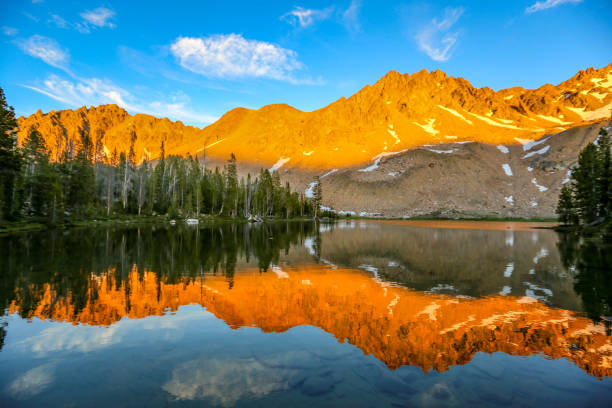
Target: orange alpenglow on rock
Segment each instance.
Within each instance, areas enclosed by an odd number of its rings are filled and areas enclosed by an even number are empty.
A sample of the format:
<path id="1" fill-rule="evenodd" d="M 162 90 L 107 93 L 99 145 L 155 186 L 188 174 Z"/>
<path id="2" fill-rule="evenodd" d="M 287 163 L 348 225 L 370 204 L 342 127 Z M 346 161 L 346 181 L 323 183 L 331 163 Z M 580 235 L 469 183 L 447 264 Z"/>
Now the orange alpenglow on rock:
<path id="1" fill-rule="evenodd" d="M 119 152 L 128 152 L 132 133 L 136 135 L 135 150 L 138 160 L 159 158 L 161 141 L 165 141 L 166 154 L 200 154 L 206 151 L 207 156 L 226 160 L 232 152 L 242 161 L 268 166 L 280 162 L 303 168 L 330 169 L 366 163 L 382 153 L 396 152 L 428 144 L 468 141 L 501 144 L 522 143 L 592 121 L 610 117 L 612 108 L 612 64 L 600 69 L 589 68 L 557 86 L 548 84 L 533 90 L 516 87 L 495 91 L 489 88 L 474 88 L 466 79 L 450 77 L 440 70 L 429 72 L 425 70 L 409 75 L 391 71 L 373 85 L 368 85 L 349 98 L 342 98 L 319 110 L 304 112 L 285 104 L 268 105 L 256 110 L 237 108 L 226 113 L 218 121 L 203 129 L 142 114 L 130 115 L 122 108 L 112 105 L 36 114 L 19 118 L 21 141 L 31 126 L 38 126 L 55 158 L 79 144 L 82 132 L 87 133 L 94 143 L 99 139 L 108 159 L 115 149 Z"/>
<path id="2" fill-rule="evenodd" d="M 29 313 L 29 317 L 95 325 L 111 325 L 123 317 L 142 318 L 152 315 L 162 315 L 169 310 L 176 311 L 181 305 L 200 304 L 232 328 L 255 326 L 266 332 L 282 332 L 299 325 L 314 325 L 332 334 L 341 342 L 347 341 L 394 369 L 407 364 L 421 367 L 425 371 L 434 370 L 443 371 L 452 366 L 468 363 L 476 352 L 502 352 L 512 355 L 527 356 L 541 352 L 552 358 L 567 358 L 590 374 L 599 377 L 612 375 L 612 342 L 603 325 L 596 325 L 589 319 L 577 316 L 566 310 L 551 308 L 531 298 L 495 297 L 476 299 L 434 295 L 385 284 L 360 271 L 345 269 L 331 270 L 318 265 L 260 274 L 257 270 L 243 270 L 235 274 L 231 288 L 227 278 L 211 275 L 174 284 L 159 282 L 155 273 L 149 272 L 139 276 L 135 268 L 121 285 L 115 285 L 112 271 L 101 277 L 91 276 L 89 292 L 93 294 L 82 309 L 76 313 L 71 297 L 59 298 L 48 284 L 40 303 Z M 20 312 L 19 300 L 10 306 L 11 313 Z"/>

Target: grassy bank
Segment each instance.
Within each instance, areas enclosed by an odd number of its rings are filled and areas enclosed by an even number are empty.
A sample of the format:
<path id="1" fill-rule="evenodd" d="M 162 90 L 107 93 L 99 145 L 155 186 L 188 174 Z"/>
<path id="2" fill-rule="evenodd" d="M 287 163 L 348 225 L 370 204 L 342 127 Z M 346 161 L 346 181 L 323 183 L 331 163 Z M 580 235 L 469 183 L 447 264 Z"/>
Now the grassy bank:
<path id="1" fill-rule="evenodd" d="M 90 227 L 102 227 L 123 226 L 167 225 L 173 222 L 177 225 L 185 225 L 185 219 L 181 218 L 171 218 L 167 216 L 114 216 L 110 217 L 98 217 L 94 219 L 66 219 L 61 223 L 51 224 L 42 219 L 32 219 L 0 223 L 0 235 L 24 232 Z M 198 218 L 199 225 L 214 225 L 230 223 L 246 223 L 250 221 L 246 218 L 241 217 L 237 218 L 209 215 L 203 215 Z M 263 220 L 267 222 L 290 221 L 308 221 L 312 219 L 308 218 L 298 217 L 288 219 L 271 217 Z"/>
<path id="2" fill-rule="evenodd" d="M 612 220 L 607 220 L 602 223 L 597 225 L 592 226 L 576 225 L 559 225 L 553 228 L 557 232 L 571 233 L 575 233 L 580 234 L 586 236 L 597 235 L 602 234 L 609 237 L 612 237 Z"/>
<path id="3" fill-rule="evenodd" d="M 490 221 L 503 222 L 558 222 L 558 219 L 554 218 L 531 218 L 509 217 L 478 216 L 450 217 L 446 216 L 422 215 L 423 216 L 405 217 L 380 217 L 342 216 L 337 219 L 356 220 L 401 220 L 438 221 L 485 221 L 492 222 Z"/>

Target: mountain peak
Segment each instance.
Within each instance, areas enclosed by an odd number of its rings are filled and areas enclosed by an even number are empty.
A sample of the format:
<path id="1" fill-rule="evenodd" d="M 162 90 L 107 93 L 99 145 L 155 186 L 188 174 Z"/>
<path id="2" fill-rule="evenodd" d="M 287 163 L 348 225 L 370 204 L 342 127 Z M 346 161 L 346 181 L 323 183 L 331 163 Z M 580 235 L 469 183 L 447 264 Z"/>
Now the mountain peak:
<path id="1" fill-rule="evenodd" d="M 532 140 L 591 121 L 609 117 L 612 106 L 612 64 L 600 69 L 591 68 L 581 71 L 568 80 L 556 86 L 548 84 L 536 89 L 516 87 L 495 91 L 487 87 L 476 88 L 463 78 L 450 76 L 438 69 L 430 72 L 425 69 L 408 75 L 391 70 L 371 86 L 367 85 L 349 98 L 341 98 L 326 107 L 310 112 L 304 112 L 283 103 L 264 106 L 256 110 L 236 108 L 223 115 L 218 121 L 204 129 L 200 129 L 142 114 L 131 116 L 122 108 L 113 104 L 47 113 L 38 112 L 27 118 L 18 118 L 22 134 L 32 125 L 38 126 L 55 154 L 65 148 L 72 139 L 79 140 L 80 131 L 90 132 L 93 139 L 101 138 L 106 150 L 128 151 L 129 134 L 133 130 L 137 133 L 136 152 L 138 157 L 154 158 L 158 155 L 161 141 L 165 140 L 167 154 L 182 154 L 206 151 L 208 157 L 228 158 L 231 153 L 247 161 L 269 164 L 288 158 L 293 166 L 324 168 L 334 168 L 370 162 L 373 158 L 420 146 L 463 141 L 477 141 L 494 144 L 511 144 L 521 140 Z"/>

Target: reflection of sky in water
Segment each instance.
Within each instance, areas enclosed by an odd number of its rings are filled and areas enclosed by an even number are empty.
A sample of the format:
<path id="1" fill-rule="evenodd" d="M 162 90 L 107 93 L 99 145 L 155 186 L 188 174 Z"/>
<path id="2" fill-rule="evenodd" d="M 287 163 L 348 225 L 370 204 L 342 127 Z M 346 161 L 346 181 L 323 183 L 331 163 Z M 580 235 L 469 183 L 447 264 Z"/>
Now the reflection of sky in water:
<path id="1" fill-rule="evenodd" d="M 364 406 L 391 406 L 395 404 L 416 404 L 426 406 L 463 406 L 547 405 L 554 401 L 577 406 L 588 396 L 590 402 L 603 404 L 612 394 L 609 380 L 598 381 L 564 359 L 552 360 L 536 354 L 527 359 L 502 353 L 477 353 L 469 364 L 452 367 L 446 372 L 425 374 L 418 367 L 406 366 L 390 371 L 381 362 L 349 344 L 341 343 L 330 334 L 310 326 L 295 327 L 283 333 L 269 334 L 255 328 L 228 329 L 226 325 L 198 306 L 182 306 L 175 314 L 137 319 L 123 319 L 110 327 L 73 326 L 67 323 L 36 323 L 35 330 L 20 330 L 28 323 L 14 317 L 10 317 L 11 338 L 1 354 L 0 389 L 25 406 L 52 406 L 44 403 L 62 400 L 53 391 L 69 392 L 70 400 L 81 406 L 93 405 L 158 406 L 164 405 L 199 406 L 203 403 L 224 406 L 248 403 L 300 406 L 325 405 Z"/>

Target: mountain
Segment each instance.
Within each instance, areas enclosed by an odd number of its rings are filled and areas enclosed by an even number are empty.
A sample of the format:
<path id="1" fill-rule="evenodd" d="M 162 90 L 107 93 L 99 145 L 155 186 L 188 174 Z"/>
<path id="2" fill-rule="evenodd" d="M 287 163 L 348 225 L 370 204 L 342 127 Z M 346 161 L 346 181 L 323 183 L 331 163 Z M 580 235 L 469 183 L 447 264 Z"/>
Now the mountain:
<path id="1" fill-rule="evenodd" d="M 135 151 L 138 159 L 159 157 L 162 139 L 166 154 L 206 154 L 207 161 L 213 165 L 225 162 L 232 152 L 237 156 L 243 173 L 262 167 L 280 169 L 281 178 L 290 182 L 294 188 L 308 193 L 314 175 L 324 175 L 324 203 L 339 210 L 358 213 L 377 213 L 389 216 L 409 216 L 434 213 L 451 215 L 553 216 L 558 192 L 579 152 L 589 142 L 595 140 L 599 127 L 605 126 L 612 110 L 612 68 L 611 64 L 599 69 L 590 68 L 555 86 L 548 84 L 536 89 L 512 88 L 495 91 L 489 88 L 475 88 L 466 79 L 447 76 L 443 71 L 422 71 L 409 75 L 391 71 L 373 85 L 367 85 L 349 98 L 342 98 L 319 110 L 304 112 L 284 104 L 267 105 L 257 110 L 238 108 L 231 110 L 210 126 L 201 129 L 143 114 L 129 115 L 125 110 L 113 105 L 35 114 L 19 118 L 20 141 L 32 126 L 39 127 L 54 155 L 76 148 L 82 133 L 102 142 L 107 155 L 128 150 L 132 136 L 136 136 Z"/>
<path id="2" fill-rule="evenodd" d="M 296 167 L 328 169 L 365 163 L 381 153 L 395 151 L 422 145 L 471 140 L 486 143 L 516 143 L 517 139 L 533 139 L 570 128 L 589 121 L 609 117 L 612 106 L 612 64 L 598 70 L 591 68 L 556 86 L 548 85 L 532 90 L 515 87 L 496 92 L 489 88 L 476 88 L 463 78 L 450 77 L 440 70 L 429 72 L 425 70 L 409 75 L 391 71 L 373 85 L 368 85 L 349 98 L 342 98 L 319 110 L 304 112 L 284 104 L 267 105 L 257 110 L 238 108 L 231 110 L 210 126 L 200 129 L 143 114 L 131 115 L 114 105 L 51 112 L 44 114 L 40 111 L 26 118 L 18 118 L 22 137 L 32 125 L 39 127 L 55 153 L 80 140 L 80 132 L 88 133 L 92 139 L 102 138 L 108 155 L 116 148 L 119 152 L 128 150 L 131 133 L 136 133 L 136 153 L 138 157 L 157 158 L 162 138 L 166 143 L 166 154 L 193 154 L 205 151 L 208 155 L 225 159 L 232 153 L 244 161 L 273 164 L 283 158 Z"/>

